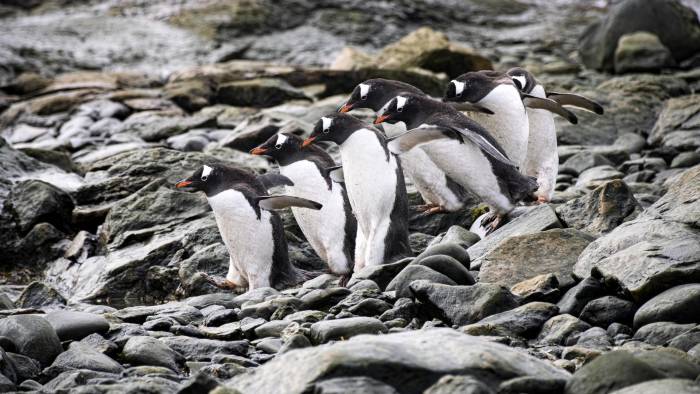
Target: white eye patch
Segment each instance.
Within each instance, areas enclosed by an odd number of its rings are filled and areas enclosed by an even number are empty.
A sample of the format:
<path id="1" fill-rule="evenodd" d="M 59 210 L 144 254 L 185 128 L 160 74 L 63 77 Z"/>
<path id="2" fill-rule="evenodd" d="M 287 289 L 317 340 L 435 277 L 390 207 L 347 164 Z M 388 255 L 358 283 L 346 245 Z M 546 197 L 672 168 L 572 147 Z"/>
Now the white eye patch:
<path id="1" fill-rule="evenodd" d="M 360 91 L 360 97 L 362 98 L 366 98 L 370 88 L 370 86 L 366 84 L 361 84 L 359 85 Z"/>
<path id="2" fill-rule="evenodd" d="M 455 95 L 457 96 L 461 95 L 464 90 L 465 86 L 465 84 L 466 83 L 455 80 L 451 81 L 451 83 L 455 85 Z"/>
<path id="3" fill-rule="evenodd" d="M 204 165 L 201 177 L 202 180 L 206 180 L 212 171 L 212 168 L 206 165 Z"/>
<path id="4" fill-rule="evenodd" d="M 322 122 L 323 131 L 327 131 L 331 126 L 332 124 L 332 120 L 331 118 L 323 117 L 321 118 Z"/>
<path id="5" fill-rule="evenodd" d="M 526 85 L 527 81 L 526 77 L 524 76 L 519 75 L 517 76 L 512 76 L 512 79 L 516 81 L 520 84 L 521 89 L 524 89 Z"/>
<path id="6" fill-rule="evenodd" d="M 396 97 L 397 103 L 397 111 L 402 111 L 408 99 L 402 96 L 398 96 Z"/>
<path id="7" fill-rule="evenodd" d="M 288 137 L 288 136 L 285 135 L 280 133 L 277 137 L 276 146 L 281 146 L 287 141 Z"/>

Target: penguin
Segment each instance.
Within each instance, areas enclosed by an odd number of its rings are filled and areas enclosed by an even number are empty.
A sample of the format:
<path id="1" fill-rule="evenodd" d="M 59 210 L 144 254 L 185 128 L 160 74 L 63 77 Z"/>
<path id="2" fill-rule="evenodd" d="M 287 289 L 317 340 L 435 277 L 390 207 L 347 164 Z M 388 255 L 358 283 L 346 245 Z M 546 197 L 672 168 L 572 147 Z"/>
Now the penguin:
<path id="1" fill-rule="evenodd" d="M 499 227 L 505 217 L 514 207 L 518 201 L 532 201 L 537 185 L 535 179 L 521 174 L 495 139 L 479 124 L 448 104 L 419 95 L 403 94 L 392 99 L 375 120 L 375 124 L 403 121 L 409 130 L 401 135 L 390 139 L 388 147 L 391 152 L 401 154 L 427 142 L 433 141 L 439 143 L 440 154 L 434 157 L 435 163 L 467 190 L 474 194 L 491 207 L 489 217 L 482 222 L 486 227 L 487 235 Z"/>
<path id="2" fill-rule="evenodd" d="M 405 153 L 401 158 L 401 165 L 404 172 L 411 180 L 426 204 L 417 208 L 429 214 L 457 211 L 463 207 L 467 196 L 466 191 L 456 182 L 445 174 L 431 159 L 430 142 L 418 148 Z M 343 113 L 356 109 L 367 108 L 378 111 L 395 96 L 403 92 L 421 95 L 425 95 L 421 90 L 409 84 L 398 81 L 378 78 L 367 80 L 357 85 L 346 102 L 339 110 Z M 395 127 L 401 132 L 406 130 L 401 127 Z M 387 126 L 384 131 L 389 131 Z"/>
<path id="3" fill-rule="evenodd" d="M 536 177 L 539 186 L 536 194 L 538 203 L 549 202 L 554 194 L 559 161 L 557 147 L 556 129 L 552 113 L 546 109 L 527 108 L 530 133 L 528 143 L 526 159 L 522 170 L 527 175 Z M 522 68 L 516 67 L 507 71 L 518 89 L 527 94 L 540 98 L 550 98 L 562 105 L 574 105 L 592 112 L 600 114 L 604 112 L 603 107 L 599 104 L 582 96 L 564 93 L 547 93 L 542 84 L 537 81 L 531 73 Z"/>
<path id="4" fill-rule="evenodd" d="M 525 105 L 535 108 L 545 108 L 563 114 L 575 123 L 575 115 L 566 110 L 552 100 L 540 99 L 526 94 L 520 91 L 509 75 L 499 72 L 487 70 L 464 73 L 448 84 L 443 100 L 449 102 L 461 102 L 483 106 L 493 111 L 495 115 L 487 116 L 482 113 L 470 113 L 470 117 L 490 132 L 516 166 L 523 169 L 527 155 L 529 132 L 529 121 Z"/>
<path id="5" fill-rule="evenodd" d="M 280 175 L 273 175 L 257 177 L 252 173 L 242 169 L 221 164 L 204 165 L 187 178 L 177 183 L 176 187 L 192 192 L 200 191 L 204 192 L 213 211 L 220 234 L 228 250 L 230 257 L 228 274 L 225 279 L 205 275 L 206 279 L 218 287 L 237 291 L 268 287 L 279 289 L 294 285 L 313 277 L 315 273 L 298 269 L 290 263 L 283 225 L 280 216 L 272 210 L 293 206 L 316 210 L 322 209 L 322 204 L 303 198 L 279 195 L 269 195 L 266 189 L 280 184 L 291 185 L 291 181 Z"/>
<path id="6" fill-rule="evenodd" d="M 324 205 L 319 211 L 296 207 L 292 207 L 292 212 L 302 232 L 319 257 L 327 263 L 331 272 L 340 276 L 340 285 L 345 287 L 352 273 L 354 262 L 357 223 L 352 211 L 344 184 L 332 180 L 331 172 L 336 168 L 336 164 L 327 152 L 315 146 L 311 146 L 302 149 L 303 139 L 291 133 L 280 133 L 269 138 L 266 142 L 251 150 L 250 154 L 270 157 L 278 163 L 281 175 L 290 179 L 294 184 L 285 186 L 287 194 L 298 197 L 312 199 Z"/>
<path id="7" fill-rule="evenodd" d="M 316 142 L 325 141 L 333 142 L 339 145 L 345 183 L 351 207 L 357 219 L 357 229 L 355 265 L 356 272 L 366 266 L 373 266 L 386 263 L 395 259 L 412 255 L 408 239 L 408 203 L 402 170 L 399 159 L 388 151 L 384 135 L 375 128 L 364 124 L 358 119 L 346 114 L 336 113 L 321 118 L 316 124 L 311 134 L 301 146 L 306 147 Z"/>

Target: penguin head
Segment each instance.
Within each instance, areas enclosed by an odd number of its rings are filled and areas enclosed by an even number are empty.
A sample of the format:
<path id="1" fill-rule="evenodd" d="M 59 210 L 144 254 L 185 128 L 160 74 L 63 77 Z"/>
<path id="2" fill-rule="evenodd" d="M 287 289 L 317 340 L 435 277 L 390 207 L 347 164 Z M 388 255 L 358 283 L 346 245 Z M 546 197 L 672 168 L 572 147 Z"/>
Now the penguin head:
<path id="1" fill-rule="evenodd" d="M 250 151 L 251 154 L 268 156 L 279 163 L 285 161 L 284 159 L 296 154 L 300 151 L 303 140 L 299 137 L 290 133 L 279 133 L 269 138 L 266 142 L 255 148 Z"/>
<path id="2" fill-rule="evenodd" d="M 484 70 L 482 71 L 470 72 L 461 75 L 449 83 L 443 97 L 443 101 L 450 102 L 460 102 L 477 103 L 492 91 L 496 87 L 501 84 L 506 84 L 515 85 L 509 76 L 496 71 Z"/>
<path id="3" fill-rule="evenodd" d="M 341 113 L 336 113 L 324 116 L 316 123 L 310 136 L 303 142 L 302 146 L 306 147 L 313 143 L 324 141 L 333 142 L 339 145 L 343 143 L 346 139 L 356 131 L 367 127 L 362 121 L 350 115 Z"/>
<path id="4" fill-rule="evenodd" d="M 537 83 L 533 75 L 528 71 L 524 69 L 519 67 L 515 67 L 507 71 L 507 75 L 509 75 L 517 88 L 521 91 L 526 93 L 530 93 L 536 85 Z"/>
<path id="5" fill-rule="evenodd" d="M 426 97 L 413 94 L 403 94 L 395 97 L 385 104 L 375 120 L 373 124 L 378 124 L 386 122 L 391 123 L 403 122 L 407 125 L 411 125 L 416 117 L 420 115 L 422 106 L 421 104 L 428 104 L 427 100 L 432 100 Z"/>
<path id="6" fill-rule="evenodd" d="M 346 103 L 338 111 L 344 113 L 353 109 L 368 108 L 377 111 L 391 98 L 402 92 L 420 94 L 424 94 L 421 90 L 409 84 L 400 81 L 378 78 L 364 81 L 356 86 Z"/>
<path id="7" fill-rule="evenodd" d="M 214 195 L 223 190 L 232 188 L 237 184 L 246 183 L 250 183 L 254 178 L 251 174 L 244 170 L 228 166 L 218 164 L 214 165 L 209 165 L 205 164 L 196 170 L 191 176 L 176 183 L 176 188 L 192 192 L 201 191 L 205 192 L 209 196 Z"/>

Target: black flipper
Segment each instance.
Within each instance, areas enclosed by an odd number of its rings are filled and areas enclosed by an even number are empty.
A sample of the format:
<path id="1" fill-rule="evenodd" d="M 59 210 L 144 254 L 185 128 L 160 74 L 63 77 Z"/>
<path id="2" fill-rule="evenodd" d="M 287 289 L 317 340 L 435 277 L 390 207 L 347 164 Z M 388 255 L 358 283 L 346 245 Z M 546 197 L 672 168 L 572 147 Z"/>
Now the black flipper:
<path id="1" fill-rule="evenodd" d="M 521 96 L 523 103 L 526 107 L 538 109 L 543 109 L 563 117 L 573 124 L 577 124 L 578 120 L 576 115 L 564 108 L 561 104 L 554 100 L 546 98 L 537 97 L 521 92 Z"/>
<path id="2" fill-rule="evenodd" d="M 448 102 L 453 108 L 459 111 L 466 111 L 491 115 L 495 113 L 489 109 L 479 105 L 468 102 Z"/>
<path id="3" fill-rule="evenodd" d="M 452 138 L 462 139 L 456 135 L 449 135 L 451 134 L 447 129 L 440 127 L 421 127 L 412 129 L 398 135 L 386 139 L 389 151 L 395 154 L 401 154 L 409 151 L 419 145 L 439 139 Z"/>
<path id="4" fill-rule="evenodd" d="M 255 198 L 258 204 L 261 209 L 270 210 L 283 209 L 289 207 L 300 207 L 317 210 L 322 209 L 322 204 L 306 199 L 292 196 L 282 195 L 273 195 L 271 196 L 259 196 Z"/>
<path id="5" fill-rule="evenodd" d="M 320 171 L 322 171 L 324 177 L 329 177 L 333 181 L 339 183 L 344 183 L 344 175 L 342 165 L 331 166 L 331 167 L 324 168 Z"/>
<path id="6" fill-rule="evenodd" d="M 562 105 L 568 105 L 583 109 L 600 115 L 604 115 L 604 108 L 598 103 L 592 100 L 580 95 L 569 93 L 551 92 L 547 92 L 546 94 L 548 98 L 553 100 L 557 102 Z"/>
<path id="7" fill-rule="evenodd" d="M 261 175 L 257 176 L 257 178 L 263 185 L 267 189 L 269 189 L 278 186 L 294 186 L 294 183 L 287 177 L 283 175 L 275 173 L 268 173 Z"/>

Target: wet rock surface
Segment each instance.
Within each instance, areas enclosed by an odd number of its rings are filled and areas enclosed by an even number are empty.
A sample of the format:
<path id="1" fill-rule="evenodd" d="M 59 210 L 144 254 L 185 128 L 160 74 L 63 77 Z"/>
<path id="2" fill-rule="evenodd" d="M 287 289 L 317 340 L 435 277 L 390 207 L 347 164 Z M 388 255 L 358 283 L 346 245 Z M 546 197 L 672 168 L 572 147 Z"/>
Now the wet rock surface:
<path id="1" fill-rule="evenodd" d="M 697 393 L 700 358 L 699 282 L 700 120 L 698 59 L 697 1 L 626 0 L 618 2 L 480 1 L 229 1 L 71 2 L 47 0 L 0 2 L 0 346 L 0 391 L 110 393 L 114 392 L 321 393 L 369 392 L 378 393 Z M 203 275 L 226 276 L 230 259 L 204 195 L 181 192 L 171 186 L 202 164 L 226 163 L 260 173 L 278 170 L 268 160 L 246 153 L 282 129 L 306 137 L 319 117 L 337 110 L 357 83 L 377 77 L 403 80 L 439 97 L 452 77 L 477 68 L 503 70 L 516 66 L 528 68 L 549 91 L 570 91 L 593 98 L 606 108 L 603 116 L 573 109 L 580 121 L 575 126 L 556 117 L 559 161 L 556 191 L 550 203 L 517 207 L 500 228 L 485 238 L 475 222 L 485 211 L 472 196 L 458 212 L 429 215 L 417 209 L 423 201 L 408 178 L 412 257 L 354 272 L 346 288 L 327 273 L 291 289 L 261 288 L 241 295 L 214 287 Z M 289 213 L 282 213 L 293 265 L 309 270 L 324 268 Z M 369 113 L 357 112 L 364 121 L 372 121 Z"/>

